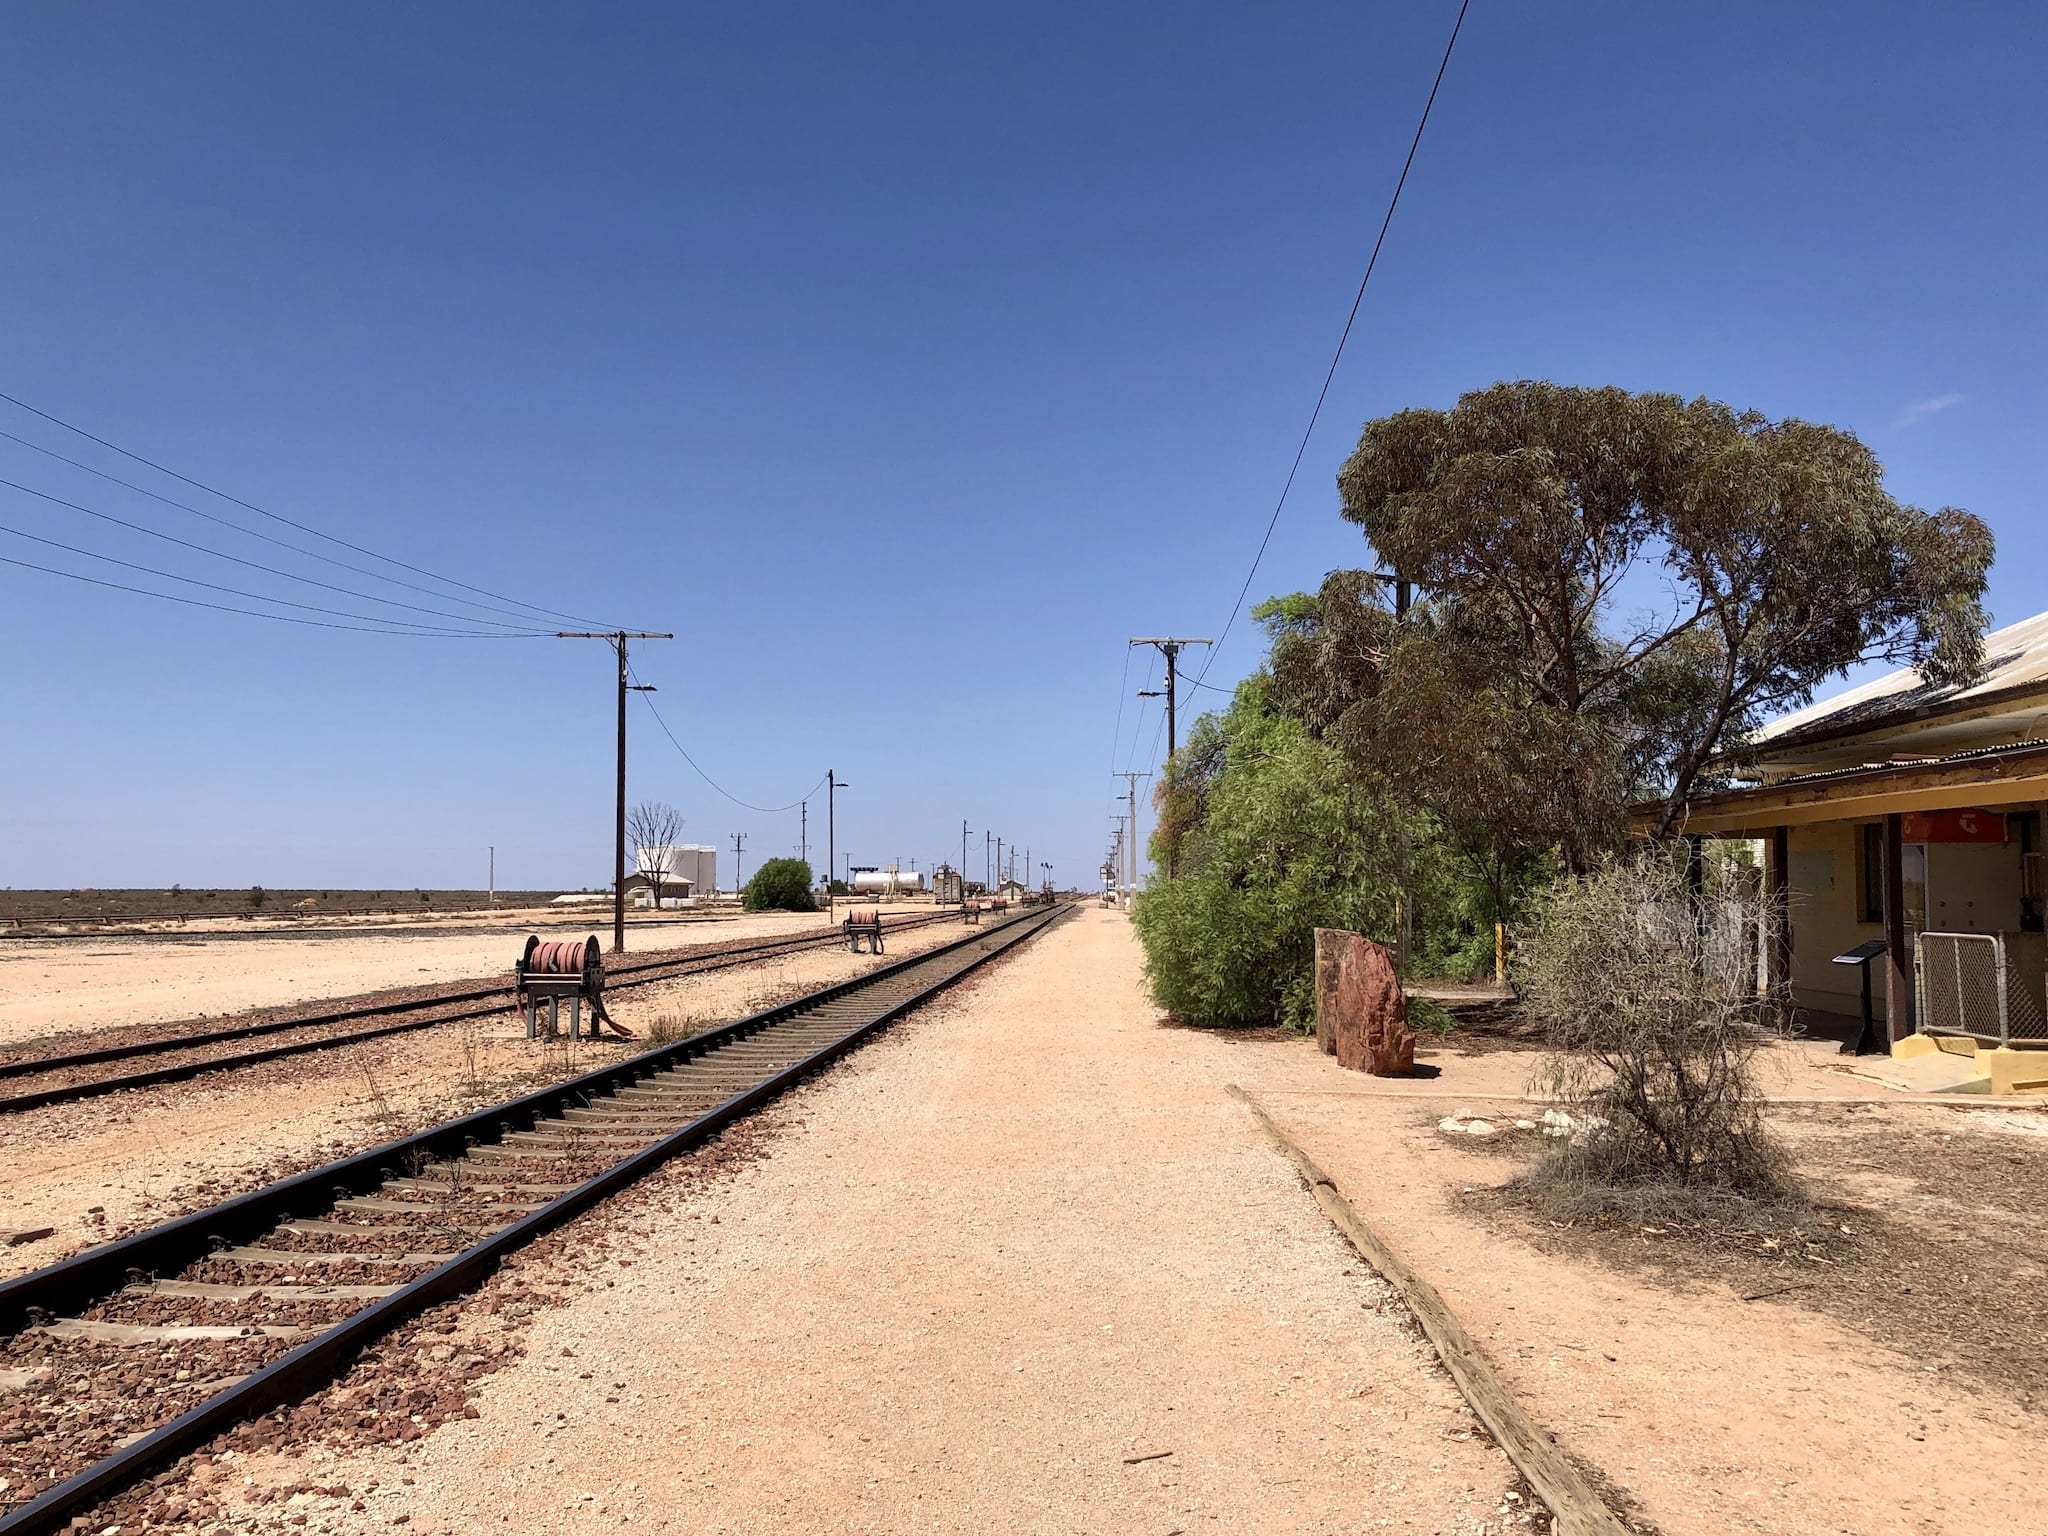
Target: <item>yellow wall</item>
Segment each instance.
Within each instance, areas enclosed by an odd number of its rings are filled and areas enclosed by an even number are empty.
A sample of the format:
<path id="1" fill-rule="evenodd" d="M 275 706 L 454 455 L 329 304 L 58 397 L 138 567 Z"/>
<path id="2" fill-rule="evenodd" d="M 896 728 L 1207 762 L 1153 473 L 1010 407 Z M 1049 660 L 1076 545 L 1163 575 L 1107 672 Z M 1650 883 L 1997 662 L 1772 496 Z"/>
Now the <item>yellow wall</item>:
<path id="1" fill-rule="evenodd" d="M 1881 922 L 1860 920 L 1860 823 L 1826 822 L 1788 829 L 1793 1000 L 1803 1006 L 1854 1015 L 1860 1007 L 1858 968 L 1831 964 L 1831 957 L 1865 941 L 1884 937 Z M 2016 1030 L 2029 1014 L 2043 1014 L 2044 968 L 2048 963 L 2042 934 L 2019 932 L 2020 861 L 2017 842 L 2004 845 L 1936 845 L 1925 852 L 1908 848 L 1908 922 L 1914 927 L 1923 921 L 1930 931 L 2004 932 L 2015 973 L 2013 984 L 2027 993 L 2030 1003 L 2013 1003 Z M 1885 966 L 1882 958 L 1872 964 L 1873 1002 L 1883 1011 Z M 1910 888 L 1924 869 L 1925 890 Z"/>
<path id="2" fill-rule="evenodd" d="M 1857 967 L 1831 964 L 1831 958 L 1862 942 L 1883 937 L 1882 923 L 1859 921 L 1858 831 L 1855 823 L 1829 822 L 1788 829 L 1792 955 L 1791 978 L 1795 1002 L 1807 1007 L 1854 1015 L 1860 1007 L 1860 975 Z M 1873 997 L 1881 1012 L 1885 994 L 1883 960 L 1872 963 Z"/>

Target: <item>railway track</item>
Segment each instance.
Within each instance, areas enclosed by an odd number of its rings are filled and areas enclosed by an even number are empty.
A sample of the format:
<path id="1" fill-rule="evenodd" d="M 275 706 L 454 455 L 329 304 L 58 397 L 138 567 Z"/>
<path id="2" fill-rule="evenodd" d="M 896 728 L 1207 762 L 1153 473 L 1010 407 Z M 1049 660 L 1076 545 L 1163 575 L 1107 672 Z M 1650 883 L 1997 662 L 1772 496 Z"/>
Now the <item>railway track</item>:
<path id="1" fill-rule="evenodd" d="M 255 1065 L 301 1053 L 344 1046 L 440 1025 L 493 1016 L 512 1007 L 512 983 L 508 982 L 392 1002 L 366 1004 L 314 1015 L 267 1020 L 181 1035 L 45 1056 L 0 1061 L 0 1079 L 11 1087 L 0 1099 L 0 1114 L 15 1113 L 131 1089 L 185 1080 L 207 1073 Z M 842 942 L 836 927 L 818 931 L 726 945 L 607 969 L 606 992 L 690 977 Z M 885 925 L 884 933 L 901 932 L 952 919 L 953 913 L 903 918 Z M 237 1042 L 288 1034 L 295 1037 L 252 1049 L 236 1049 Z M 155 1064 L 135 1071 L 105 1070 L 153 1057 Z"/>
<path id="2" fill-rule="evenodd" d="M 0 1452 L 13 1506 L 0 1505 L 0 1536 L 54 1531 L 239 1422 L 311 1394 L 366 1345 L 422 1310 L 477 1286 L 504 1256 L 710 1137 L 977 968 L 1058 922 L 1071 907 L 1030 910 L 935 949 L 695 1036 L 257 1190 L 0 1284 L 0 1375 L 20 1382 Z"/>

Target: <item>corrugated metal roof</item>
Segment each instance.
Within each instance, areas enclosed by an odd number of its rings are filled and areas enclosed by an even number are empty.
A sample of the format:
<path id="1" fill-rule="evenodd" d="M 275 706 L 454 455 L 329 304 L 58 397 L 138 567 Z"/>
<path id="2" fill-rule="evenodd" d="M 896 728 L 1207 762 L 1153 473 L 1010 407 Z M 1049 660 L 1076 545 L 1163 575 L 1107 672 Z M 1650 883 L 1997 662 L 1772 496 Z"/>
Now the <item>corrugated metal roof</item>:
<path id="1" fill-rule="evenodd" d="M 2004 744 L 1909 760 L 1863 763 L 1795 775 L 1722 793 L 1733 795 L 1750 791 L 1765 793 L 1789 787 L 1803 786 L 1875 772 L 1900 772 L 1923 771 L 2041 750 L 2044 743 L 2035 741 Z"/>
<path id="2" fill-rule="evenodd" d="M 1965 688 L 1931 687 L 1916 669 L 1903 669 L 1788 714 L 1757 731 L 1751 739 L 1753 746 L 1788 745 L 1810 734 L 1873 727 L 1893 716 L 1926 712 L 1932 707 L 1966 704 L 1973 699 L 2032 684 L 2048 687 L 2048 613 L 2041 613 L 1986 636 L 1984 668 L 1977 681 Z"/>

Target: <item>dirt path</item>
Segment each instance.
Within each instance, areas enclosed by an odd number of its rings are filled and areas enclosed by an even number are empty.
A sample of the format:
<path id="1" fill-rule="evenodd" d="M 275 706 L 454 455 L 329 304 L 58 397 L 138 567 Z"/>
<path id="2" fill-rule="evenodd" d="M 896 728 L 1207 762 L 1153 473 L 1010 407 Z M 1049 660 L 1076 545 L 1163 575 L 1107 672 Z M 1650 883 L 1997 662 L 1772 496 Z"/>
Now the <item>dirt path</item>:
<path id="1" fill-rule="evenodd" d="M 272 936 L 115 937 L 80 939 L 0 939 L 0 1043 L 37 1038 L 61 1031 L 225 1014 L 386 989 L 509 975 L 527 933 L 568 940 L 596 932 L 608 942 L 609 913 L 537 917 L 531 913 L 489 925 L 485 918 L 451 933 L 387 933 L 331 925 L 320 932 Z M 629 943 L 637 951 L 783 935 L 826 926 L 822 915 L 762 913 L 711 921 L 642 922 L 630 930 Z M 902 911 L 931 912 L 930 904 Z"/>
<path id="2" fill-rule="evenodd" d="M 509 1013 L 494 1021 L 454 1024 L 174 1084 L 0 1117 L 0 1227 L 57 1229 L 45 1240 L 0 1250 L 0 1277 L 31 1270 L 87 1246 L 478 1106 L 508 1098 L 529 1083 L 572 1076 L 644 1046 L 529 1042 Z M 698 1029 L 957 938 L 963 930 L 944 923 L 895 935 L 882 961 L 836 949 L 806 951 L 692 978 L 611 993 L 610 1009 L 620 1022 L 642 1033 L 662 1014 Z"/>
<path id="3" fill-rule="evenodd" d="M 480 1385 L 476 1419 L 453 1419 L 407 1447 L 241 1458 L 215 1485 L 231 1495 L 311 1478 L 288 1502 L 247 1504 L 237 1529 L 349 1533 L 405 1521 L 408 1532 L 820 1532 L 1349 1532 L 1385 1528 L 1472 1536 L 1518 1528 L 1511 1473 L 1385 1288 L 1367 1275 L 1223 1086 L 1231 1054 L 1154 1027 L 1123 918 L 1089 910 L 769 1112 L 764 1160 L 709 1188 L 678 1171 L 597 1219 L 585 1237 L 588 1261 L 524 1283 L 574 1287 L 574 1299 L 533 1318 L 525 1359 Z"/>
<path id="4" fill-rule="evenodd" d="M 1490 1219 L 1483 1197 L 1521 1165 L 1437 1128 L 1452 1102 L 1406 1103 L 1293 1041 L 1236 1048 L 1238 1079 L 1349 1195 L 1364 1218 L 1433 1281 L 1540 1422 L 1632 1495 L 1667 1536 L 1711 1536 L 1753 1531 L 1782 1536 L 1973 1536 L 2041 1529 L 2039 1481 L 2048 1424 L 2001 1394 L 1956 1378 L 1945 1351 L 1907 1357 L 1803 1304 L 1808 1288 L 1839 1283 L 1824 1266 L 1804 1266 L 1777 1295 L 1747 1302 L 1726 1283 L 1661 1272 L 1653 1256 L 1635 1273 L 1536 1246 Z M 1957 1129 L 1954 1111 L 1910 1106 L 1872 1113 Z M 1954 1327 L 1972 1327 L 1966 1306 L 1956 1306 Z"/>

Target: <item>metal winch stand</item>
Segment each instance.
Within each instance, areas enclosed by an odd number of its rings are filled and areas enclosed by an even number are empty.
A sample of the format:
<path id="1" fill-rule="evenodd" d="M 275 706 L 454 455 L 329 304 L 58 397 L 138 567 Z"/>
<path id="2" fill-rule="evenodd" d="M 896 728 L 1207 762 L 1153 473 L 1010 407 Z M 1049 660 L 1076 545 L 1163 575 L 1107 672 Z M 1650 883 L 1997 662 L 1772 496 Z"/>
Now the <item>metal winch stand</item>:
<path id="1" fill-rule="evenodd" d="M 540 1034 L 538 1022 L 542 1000 L 546 1005 L 548 1021 L 545 1034 L 550 1038 L 559 1038 L 559 1010 L 561 1001 L 566 998 L 570 1003 L 571 1017 L 569 1036 L 573 1040 L 580 1036 L 581 1007 L 586 985 L 582 976 L 529 975 L 524 980 L 526 1037 L 532 1040 Z M 597 1029 L 593 1020 L 593 1036 Z"/>

